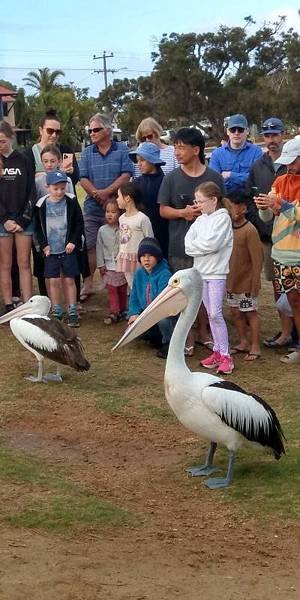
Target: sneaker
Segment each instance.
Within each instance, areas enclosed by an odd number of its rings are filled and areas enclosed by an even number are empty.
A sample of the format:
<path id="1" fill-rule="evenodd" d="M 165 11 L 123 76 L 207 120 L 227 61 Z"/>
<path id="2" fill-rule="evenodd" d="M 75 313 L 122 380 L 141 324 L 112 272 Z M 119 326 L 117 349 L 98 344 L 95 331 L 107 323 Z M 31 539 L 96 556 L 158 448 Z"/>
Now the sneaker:
<path id="1" fill-rule="evenodd" d="M 118 316 L 118 317 L 120 321 L 124 321 L 127 320 L 128 316 L 127 314 L 127 310 L 120 312 Z"/>
<path id="2" fill-rule="evenodd" d="M 62 311 L 52 310 L 51 315 L 51 317 L 54 319 L 58 319 L 56 320 L 62 321 L 63 317 L 63 313 Z"/>
<path id="3" fill-rule="evenodd" d="M 220 358 L 219 365 L 217 371 L 218 375 L 219 373 L 226 374 L 231 374 L 234 368 L 234 363 L 232 358 L 228 355 L 221 355 Z"/>
<path id="4" fill-rule="evenodd" d="M 7 304 L 5 305 L 3 310 L 1 311 L 0 316 L 3 316 L 10 312 L 16 308 L 16 306 L 13 302 L 12 304 Z"/>
<path id="5" fill-rule="evenodd" d="M 214 368 L 219 366 L 221 358 L 221 356 L 219 352 L 217 351 L 215 352 L 213 352 L 209 357 L 205 359 L 200 361 L 200 365 L 201 365 L 206 368 L 210 369 L 214 369 Z"/>
<path id="6" fill-rule="evenodd" d="M 73 312 L 68 314 L 68 321 L 67 323 L 69 327 L 73 327 L 75 328 L 80 327 L 80 324 L 79 319 L 77 313 L 73 313 Z"/>
<path id="7" fill-rule="evenodd" d="M 168 355 L 169 345 L 169 343 L 164 343 L 166 344 L 162 344 L 161 348 L 157 351 L 156 356 L 161 358 L 166 359 Z"/>
<path id="8" fill-rule="evenodd" d="M 117 314 L 111 313 L 106 318 L 105 317 L 103 321 L 105 325 L 110 325 L 118 322 L 119 320 L 119 316 Z"/>
<path id="9" fill-rule="evenodd" d="M 299 351 L 294 351 L 280 358 L 280 360 L 282 363 L 289 364 L 300 364 L 300 351 L 298 350 Z"/>

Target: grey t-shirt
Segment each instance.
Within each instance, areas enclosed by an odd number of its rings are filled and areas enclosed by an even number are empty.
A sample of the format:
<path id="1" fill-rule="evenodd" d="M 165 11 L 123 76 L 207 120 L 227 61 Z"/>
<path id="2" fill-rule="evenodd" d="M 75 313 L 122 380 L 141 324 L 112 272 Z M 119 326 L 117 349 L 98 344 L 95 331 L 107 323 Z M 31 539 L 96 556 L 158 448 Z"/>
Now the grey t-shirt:
<path id="1" fill-rule="evenodd" d="M 158 204 L 169 206 L 176 209 L 182 209 L 188 204 L 193 204 L 194 194 L 195 188 L 199 185 L 208 181 L 216 183 L 221 189 L 223 194 L 225 191 L 222 176 L 211 168 L 207 167 L 205 171 L 201 176 L 195 177 L 189 176 L 179 167 L 164 177 L 159 191 L 158 200 Z M 169 220 L 169 248 L 168 252 L 169 256 L 181 258 L 185 257 L 184 240 L 186 234 L 192 222 L 186 220 L 181 218 Z"/>

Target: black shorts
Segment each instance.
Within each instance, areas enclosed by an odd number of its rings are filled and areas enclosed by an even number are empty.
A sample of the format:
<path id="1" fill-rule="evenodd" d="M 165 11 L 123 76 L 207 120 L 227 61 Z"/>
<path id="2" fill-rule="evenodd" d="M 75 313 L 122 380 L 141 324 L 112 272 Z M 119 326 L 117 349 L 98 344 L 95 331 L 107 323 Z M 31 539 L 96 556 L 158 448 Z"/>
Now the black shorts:
<path id="1" fill-rule="evenodd" d="M 44 267 L 44 274 L 45 278 L 59 278 L 61 274 L 67 277 L 73 278 L 79 275 L 79 271 L 77 257 L 75 251 L 70 254 L 63 253 L 59 254 L 55 254 L 45 257 Z"/>

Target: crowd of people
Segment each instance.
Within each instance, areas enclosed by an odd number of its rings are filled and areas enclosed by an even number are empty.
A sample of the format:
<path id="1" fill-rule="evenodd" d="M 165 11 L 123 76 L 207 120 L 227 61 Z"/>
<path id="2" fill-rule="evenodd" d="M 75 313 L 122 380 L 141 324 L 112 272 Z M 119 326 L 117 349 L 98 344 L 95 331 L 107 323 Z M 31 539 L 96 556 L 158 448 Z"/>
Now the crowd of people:
<path id="1" fill-rule="evenodd" d="M 28 300 L 33 293 L 32 262 L 40 293 L 51 298 L 53 318 L 63 319 L 65 311 L 69 327 L 79 327 L 80 307 L 93 292 L 93 276 L 98 269 L 108 293 L 108 311 L 103 322 L 108 326 L 124 319 L 130 324 L 164 288 L 172 272 L 194 266 L 203 277 L 203 301 L 196 320 L 186 340 L 185 353 L 191 357 L 197 344 L 205 345 L 211 353 L 200 365 L 227 375 L 234 369 L 234 354 L 245 353 L 245 361 L 252 362 L 261 357 L 260 321 L 258 306 L 262 266 L 268 281 L 272 281 L 274 297 L 280 320 L 280 330 L 263 342 L 267 347 L 288 349 L 281 361 L 292 365 L 300 362 L 300 135 L 284 143 L 284 123 L 277 117 L 266 118 L 261 131 L 263 146 L 250 142 L 247 118 L 241 114 L 232 115 L 227 122 L 227 142 L 213 150 L 208 165 L 205 155 L 205 141 L 199 129 L 187 127 L 179 129 L 171 146 L 161 143 L 162 127 L 151 117 L 142 120 L 136 131 L 137 149 L 129 151 L 125 144 L 113 140 L 111 123 L 107 115 L 97 113 L 89 121 L 90 145 L 83 150 L 78 165 L 72 149 L 60 144 L 61 126 L 56 112 L 50 110 L 40 121 L 39 142 L 22 152 L 13 148 L 14 133 L 8 122 L 0 121 L 0 284 L 5 313 L 11 311 L 17 303 Z M 158 356 L 165 358 L 176 319 L 170 318 L 162 321 L 143 336 L 156 347 Z M 225 297 L 238 337 L 238 343 L 230 347 L 227 325 L 223 315 Z M 78 202 L 75 186 L 79 181 L 86 194 L 82 210 Z"/>

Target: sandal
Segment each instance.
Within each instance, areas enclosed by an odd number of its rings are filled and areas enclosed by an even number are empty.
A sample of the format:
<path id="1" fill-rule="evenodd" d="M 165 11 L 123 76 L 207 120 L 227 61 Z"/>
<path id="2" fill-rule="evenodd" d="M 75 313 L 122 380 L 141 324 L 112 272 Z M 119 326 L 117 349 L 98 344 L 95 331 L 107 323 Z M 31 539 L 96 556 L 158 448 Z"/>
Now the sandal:
<path id="1" fill-rule="evenodd" d="M 286 364 L 300 364 L 300 351 L 295 351 L 291 353 L 280 358 L 280 361 Z"/>
<path id="2" fill-rule="evenodd" d="M 85 292 L 83 289 L 80 294 L 80 302 L 85 302 L 88 298 L 94 294 L 94 292 Z"/>
<path id="3" fill-rule="evenodd" d="M 106 318 L 105 317 L 103 321 L 105 325 L 110 325 L 119 321 L 119 316 L 113 313 L 110 313 Z"/>
<path id="4" fill-rule="evenodd" d="M 184 354 L 185 356 L 189 356 L 190 357 L 194 355 L 194 346 L 189 346 L 191 347 L 185 347 L 184 350 Z"/>
<path id="5" fill-rule="evenodd" d="M 235 347 L 230 348 L 230 355 L 235 355 L 240 353 L 243 354 L 249 354 L 249 350 L 247 349 L 242 349 L 237 346 Z"/>
<path id="6" fill-rule="evenodd" d="M 261 358 L 261 354 L 259 353 L 252 352 L 248 352 L 244 358 L 244 360 L 248 362 L 252 362 Z"/>

